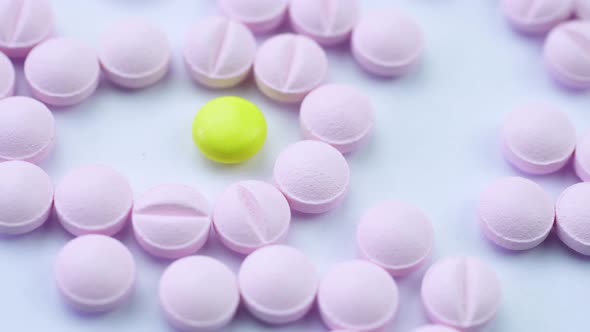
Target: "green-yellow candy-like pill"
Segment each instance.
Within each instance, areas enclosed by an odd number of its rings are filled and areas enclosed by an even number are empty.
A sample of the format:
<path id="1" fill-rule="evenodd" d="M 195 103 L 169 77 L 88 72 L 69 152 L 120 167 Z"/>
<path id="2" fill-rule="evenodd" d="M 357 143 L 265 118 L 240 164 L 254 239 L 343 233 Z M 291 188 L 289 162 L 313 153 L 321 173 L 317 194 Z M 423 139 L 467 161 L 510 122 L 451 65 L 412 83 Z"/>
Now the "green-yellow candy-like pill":
<path id="1" fill-rule="evenodd" d="M 197 114 L 193 122 L 192 133 L 194 142 L 206 157 L 216 162 L 228 164 L 240 163 L 254 156 L 263 147 L 267 133 L 267 125 L 264 117 L 260 110 L 252 103 L 239 97 L 221 97 L 208 102 Z"/>

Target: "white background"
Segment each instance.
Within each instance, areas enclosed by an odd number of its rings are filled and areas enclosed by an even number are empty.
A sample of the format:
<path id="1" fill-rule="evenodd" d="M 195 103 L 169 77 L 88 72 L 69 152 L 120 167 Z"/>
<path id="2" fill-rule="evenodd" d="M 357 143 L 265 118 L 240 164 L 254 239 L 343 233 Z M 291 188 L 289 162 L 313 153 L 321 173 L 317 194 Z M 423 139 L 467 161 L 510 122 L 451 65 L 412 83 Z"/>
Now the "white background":
<path id="1" fill-rule="evenodd" d="M 489 263 L 500 275 L 505 296 L 498 317 L 485 331 L 582 331 L 586 327 L 590 294 L 590 261 L 566 249 L 553 234 L 540 247 L 517 255 L 499 250 L 482 238 L 475 216 L 476 201 L 483 187 L 495 178 L 519 173 L 506 164 L 499 151 L 498 128 L 504 115 L 514 107 L 528 101 L 543 101 L 560 106 L 573 120 L 580 136 L 588 129 L 590 95 L 569 92 L 558 87 L 546 76 L 541 59 L 542 39 L 519 36 L 506 25 L 495 0 L 367 0 L 363 2 L 363 11 L 394 6 L 412 14 L 424 29 L 426 41 L 425 59 L 417 72 L 397 80 L 376 79 L 360 70 L 345 47 L 328 50 L 330 65 L 328 81 L 352 84 L 370 96 L 376 109 L 377 123 L 375 135 L 369 145 L 348 157 L 352 173 L 351 191 L 343 205 L 333 212 L 313 217 L 294 216 L 288 242 L 306 252 L 322 274 L 331 264 L 356 257 L 355 226 L 361 214 L 378 201 L 390 198 L 407 200 L 423 209 L 433 222 L 436 232 L 435 259 L 450 255 L 477 255 Z M 244 179 L 270 179 L 274 160 L 283 147 L 300 139 L 297 109 L 272 102 L 261 95 L 251 81 L 235 89 L 214 91 L 197 86 L 188 77 L 180 58 L 184 35 L 191 23 L 218 12 L 214 0 L 54 0 L 58 34 L 76 37 L 97 46 L 100 33 L 115 20 L 136 15 L 158 22 L 170 37 L 174 50 L 173 70 L 164 81 L 148 89 L 135 92 L 123 91 L 103 82 L 94 97 L 71 109 L 54 110 L 59 138 L 56 151 L 42 165 L 56 183 L 69 171 L 82 165 L 98 163 L 110 165 L 127 176 L 137 195 L 153 185 L 174 182 L 195 186 L 214 202 L 219 193 L 232 182 Z M 118 236 L 131 248 L 138 263 L 137 290 L 130 302 L 117 310 L 99 317 L 86 317 L 75 314 L 62 305 L 54 286 L 52 267 L 57 252 L 71 237 L 53 220 L 40 229 L 24 236 L 0 239 L 0 331 L 110 331 L 167 331 L 169 327 L 160 315 L 156 294 L 158 279 L 168 262 L 150 258 L 139 249 L 129 229 Z M 192 143 L 190 129 L 193 116 L 208 100 L 221 95 L 237 95 L 250 99 L 263 110 L 269 125 L 268 141 L 260 155 L 239 166 L 220 166 L 204 159 Z M 397 279 L 401 294 L 399 314 L 387 331 L 407 331 L 426 322 L 419 298 L 419 286 L 424 270 L 409 277 Z M 326 331 L 315 311 L 303 321 L 279 328 L 261 325 L 242 309 L 226 331 Z M 577 180 L 569 168 L 554 175 L 534 178 L 554 196 Z M 219 258 L 236 270 L 242 258 L 227 251 L 213 236 L 200 253 Z M 29 94 L 18 63 L 18 94 Z"/>

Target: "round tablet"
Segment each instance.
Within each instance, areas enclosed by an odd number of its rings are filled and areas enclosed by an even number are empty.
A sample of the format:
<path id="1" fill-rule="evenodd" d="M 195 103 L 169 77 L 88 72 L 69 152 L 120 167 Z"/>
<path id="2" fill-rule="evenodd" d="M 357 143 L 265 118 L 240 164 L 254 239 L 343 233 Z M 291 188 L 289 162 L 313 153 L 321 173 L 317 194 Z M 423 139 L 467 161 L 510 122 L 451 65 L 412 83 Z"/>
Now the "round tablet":
<path id="1" fill-rule="evenodd" d="M 260 90 L 268 97 L 279 102 L 292 103 L 300 102 L 310 92 L 321 84 L 326 77 L 328 65 L 326 54 L 318 44 L 307 37 L 288 33 L 275 36 L 265 41 L 260 48 L 257 53 L 254 65 L 254 73 L 256 82 Z"/>
<path id="2" fill-rule="evenodd" d="M 235 314 L 240 299 L 236 277 L 224 264 L 212 258 L 204 256 L 189 256 L 176 261 L 165 270 L 160 280 L 159 291 L 160 305 L 169 323 L 176 328 L 183 331 L 200 332 L 211 331 L 221 329 L 231 321 Z"/>
<path id="3" fill-rule="evenodd" d="M 576 143 L 576 133 L 575 128 L 568 118 L 566 114 L 551 106 L 538 104 L 519 107 L 508 115 L 504 121 L 502 128 L 502 148 L 505 158 L 514 166 L 524 172 L 532 174 L 549 174 L 557 171 L 566 165 L 570 159 L 574 151 Z"/>
<path id="4" fill-rule="evenodd" d="M 502 0 L 501 6 L 505 15 L 510 23 L 517 29 L 525 33 L 545 33 L 549 31 L 558 24 L 569 19 L 572 15 L 574 11 L 574 0 Z"/>
<path id="5" fill-rule="evenodd" d="M 21 234 L 29 232 L 39 227 L 48 220 L 53 202 L 53 187 L 50 178 L 42 169 L 35 165 L 21 161 L 9 161 L 7 162 L 0 162 L 0 234 Z"/>
<path id="6" fill-rule="evenodd" d="M 494 271 L 478 259 L 469 257 L 454 257 L 441 260 L 429 268 L 424 277 L 421 290 L 422 298 L 426 311 L 432 321 L 462 330 L 470 330 L 478 328 L 493 319 L 501 302 L 501 285 Z"/>
<path id="7" fill-rule="evenodd" d="M 102 235 L 85 235 L 69 241 L 59 252 L 55 265 L 55 273 L 57 286 L 67 304 L 80 311 L 87 312 L 102 312 L 111 310 L 120 305 L 128 298 L 132 291 L 135 280 L 135 262 L 129 250 L 118 240 Z"/>
<path id="8" fill-rule="evenodd" d="M 583 19 L 590 19 L 590 0 L 576 0 L 575 3 L 575 13 L 578 18 Z"/>
<path id="9" fill-rule="evenodd" d="M 350 174 L 348 163 L 339 151 L 327 144 L 317 141 L 306 140 L 298 142 L 289 146 L 282 151 L 275 162 L 273 179 L 276 186 L 285 196 L 292 210 L 304 213 L 324 213 L 334 208 L 342 202 L 349 186 Z"/>
<path id="10" fill-rule="evenodd" d="M 260 33 L 268 32 L 278 27 L 281 23 L 286 15 L 288 4 L 288 0 L 218 0 L 222 10 L 228 17 L 241 22 L 253 31 Z"/>
<path id="11" fill-rule="evenodd" d="M 66 175 L 56 188 L 55 197 L 55 208 L 58 220 L 66 230 L 75 235 L 94 234 L 114 235 L 124 227 L 129 217 L 133 202 L 133 195 L 130 185 L 124 177 L 113 169 L 103 166 L 87 166 L 75 170 Z"/>
<path id="12" fill-rule="evenodd" d="M 222 243 L 227 247 L 239 253 L 247 254 L 261 247 L 283 241 L 287 235 L 291 218 L 291 212 L 287 201 L 280 191 L 270 184 L 259 181 L 242 181 L 232 185 L 224 191 L 218 199 L 214 210 L 213 219 L 215 229 Z"/>
<path id="13" fill-rule="evenodd" d="M 575 172 L 579 178 L 583 181 L 590 181 L 590 134 L 586 134 L 577 142 L 574 158 L 574 168 Z"/>
<path id="14" fill-rule="evenodd" d="M 378 204 L 369 209 L 362 217 L 357 229 L 357 242 L 362 256 L 386 270 L 394 276 L 406 275 L 423 266 L 430 256 L 434 240 L 434 231 L 431 222 L 418 208 L 405 202 L 390 200 Z"/>
<path id="15" fill-rule="evenodd" d="M 586 46 L 586 42 L 590 37 L 590 21 L 572 21 L 561 24 L 553 29 L 545 41 L 544 48 L 544 61 L 548 71 L 555 80 L 564 86 L 576 89 L 586 89 L 590 88 L 590 51 Z"/>
<path id="16" fill-rule="evenodd" d="M 164 32 L 157 26 L 149 22 L 138 19 L 132 19 L 115 23 L 106 30 L 102 37 L 99 58 L 107 77 L 114 83 L 122 87 L 135 89 L 150 86 L 162 79 L 168 71 L 171 55 L 170 44 Z"/>
<path id="17" fill-rule="evenodd" d="M 0 161 L 17 160 L 23 160 L 35 163 L 42 161 L 48 156 L 54 146 L 55 134 L 55 123 L 53 115 L 45 105 L 31 98 L 25 97 L 10 97 L 0 101 Z"/>
<path id="18" fill-rule="evenodd" d="M 100 67 L 97 56 L 94 50 L 85 44 L 74 39 L 68 38 L 55 38 L 44 42 L 33 49 L 27 58 L 24 65 L 24 72 L 34 97 L 45 103 L 58 106 L 70 106 L 81 102 L 93 94 L 97 87 L 99 82 Z"/>
<path id="19" fill-rule="evenodd" d="M 406 15 L 395 10 L 384 10 L 364 15 L 353 31 L 351 42 L 353 55 L 361 67 L 373 74 L 388 77 L 401 75 L 407 73 L 416 66 L 420 59 L 424 46 L 423 36 L 420 28 L 414 20 Z"/>
<path id="20" fill-rule="evenodd" d="M 357 149 L 367 141 L 373 131 L 374 123 L 374 114 L 372 104 L 368 97 L 350 86 L 338 84 L 330 84 L 319 87 L 306 96 L 302 103 L 300 113 L 300 124 L 303 134 L 306 139 L 318 140 L 331 145 L 343 153 L 348 153 Z"/>
<path id="21" fill-rule="evenodd" d="M 413 330 L 413 332 L 458 332 L 458 331 L 452 328 L 442 325 L 426 325 Z"/>
<path id="22" fill-rule="evenodd" d="M 13 95 L 15 88 L 15 72 L 14 67 L 12 63 L 4 53 L 0 52 L 0 99 L 2 99 Z"/>
<path id="23" fill-rule="evenodd" d="M 155 256 L 165 258 L 178 258 L 192 254 L 199 250 L 205 243 L 208 237 L 211 223 L 208 213 L 209 205 L 205 197 L 191 187 L 180 185 L 171 184 L 157 186 L 147 191 L 135 201 L 132 214 L 132 223 L 135 237 L 143 249 Z"/>
<path id="24" fill-rule="evenodd" d="M 303 253 L 292 247 L 280 245 L 275 245 L 262 248 L 247 256 L 240 269 L 238 276 L 240 291 L 247 308 L 255 317 L 267 323 L 274 324 L 281 324 L 293 322 L 303 317 L 311 308 L 315 300 L 318 284 L 318 278 L 314 266 Z"/>
<path id="25" fill-rule="evenodd" d="M 558 237 L 569 247 L 579 253 L 585 255 L 590 256 L 590 206 L 588 202 L 590 198 L 590 183 L 584 182 L 569 187 L 561 194 L 556 203 L 556 228 Z"/>
<path id="26" fill-rule="evenodd" d="M 331 268 L 320 284 L 318 292 L 318 303 L 321 316 L 325 324 L 332 329 L 349 329 L 355 331 L 376 331 L 385 327 L 395 316 L 398 306 L 398 290 L 395 282 L 387 272 L 378 266 L 368 262 L 359 260 L 346 261 Z"/>
<path id="27" fill-rule="evenodd" d="M 0 2 L 0 51 L 6 53 L 9 57 L 20 58 L 25 57 L 32 48 L 49 37 L 54 32 L 54 17 L 52 8 L 49 0 L 4 0 Z"/>
<path id="28" fill-rule="evenodd" d="M 220 17 L 212 17 L 201 21 L 192 27 L 189 31 L 184 50 L 184 62 L 193 79 L 206 86 L 214 88 L 225 88 L 235 86 L 244 80 L 249 73 L 254 61 L 256 50 L 256 41 L 252 33 L 243 25 L 236 21 Z"/>
<path id="29" fill-rule="evenodd" d="M 358 20 L 360 11 L 360 5 L 358 0 L 341 0 L 337 1 L 325 0 L 291 0 L 289 7 L 290 20 L 296 32 L 308 36 L 323 45 L 329 46 L 344 42 L 349 38 L 352 31 Z"/>

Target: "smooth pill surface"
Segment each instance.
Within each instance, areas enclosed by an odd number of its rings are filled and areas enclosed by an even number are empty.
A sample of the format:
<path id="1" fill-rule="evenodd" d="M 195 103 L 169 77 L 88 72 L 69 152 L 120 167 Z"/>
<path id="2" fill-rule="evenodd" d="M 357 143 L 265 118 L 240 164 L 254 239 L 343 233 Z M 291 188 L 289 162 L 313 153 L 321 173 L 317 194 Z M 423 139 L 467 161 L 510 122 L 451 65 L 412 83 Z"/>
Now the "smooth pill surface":
<path id="1" fill-rule="evenodd" d="M 247 308 L 254 316 L 263 321 L 272 324 L 281 324 L 293 322 L 303 317 L 311 308 L 315 300 L 318 284 L 318 278 L 314 266 L 302 252 L 292 247 L 280 245 L 275 245 L 262 248 L 247 256 L 240 269 L 238 277 L 240 291 Z"/>
<path id="2" fill-rule="evenodd" d="M 59 106 L 70 106 L 81 102 L 93 94 L 99 83 L 100 66 L 96 53 L 92 48 L 81 42 L 70 38 L 54 38 L 46 41 L 34 48 L 27 57 L 24 66 L 24 72 L 34 97 L 47 104 Z"/>
<path id="3" fill-rule="evenodd" d="M 227 16 L 244 24 L 253 31 L 259 33 L 264 33 L 273 30 L 279 26 L 286 15 L 288 4 L 288 0 L 219 0 L 220 7 Z"/>
<path id="4" fill-rule="evenodd" d="M 579 140 L 576 146 L 575 154 L 574 159 L 574 168 L 575 172 L 579 178 L 583 181 L 590 181 L 590 134 L 586 134 Z"/>
<path id="5" fill-rule="evenodd" d="M 426 311 L 432 321 L 462 330 L 468 330 L 479 328 L 494 318 L 501 302 L 501 285 L 494 271 L 478 259 L 469 257 L 454 257 L 441 260 L 429 268 L 424 277 L 421 290 L 422 298 Z"/>
<path id="6" fill-rule="evenodd" d="M 268 97 L 279 102 L 294 103 L 302 101 L 305 96 L 323 82 L 327 74 L 328 64 L 326 54 L 319 45 L 308 37 L 286 33 L 275 36 L 265 41 L 260 48 L 257 53 L 254 65 L 254 73 L 256 82 L 260 90 Z"/>
<path id="7" fill-rule="evenodd" d="M 334 208 L 342 202 L 348 189 L 350 178 L 350 170 L 347 162 L 339 151 L 327 144 L 316 141 L 307 140 L 294 143 L 283 150 L 275 162 L 273 179 L 276 186 L 286 197 L 292 210 L 304 213 L 324 213 Z"/>
<path id="8" fill-rule="evenodd" d="M 584 182 L 569 187 L 561 194 L 556 203 L 556 228 L 558 237 L 569 247 L 579 253 L 585 255 L 590 256 L 590 204 L 588 204 L 590 197 L 590 183 Z"/>
<path id="9" fill-rule="evenodd" d="M 222 263 L 212 258 L 204 256 L 189 256 L 176 261 L 169 266 L 164 272 L 159 282 L 159 296 L 161 308 L 170 324 L 181 331 L 200 332 L 219 330 L 229 323 L 235 315 L 240 299 L 237 280 L 233 272 Z"/>
<path id="10" fill-rule="evenodd" d="M 589 19 L 590 17 L 590 0 L 575 0 L 575 13 L 578 18 L 583 19 Z"/>
<path id="11" fill-rule="evenodd" d="M 225 246 L 238 253 L 247 254 L 261 247 L 281 242 L 286 238 L 291 218 L 291 212 L 287 201 L 281 192 L 270 184 L 259 181 L 242 181 L 232 185 L 224 191 L 218 199 L 214 210 L 213 219 L 215 230 L 221 241 Z"/>
<path id="12" fill-rule="evenodd" d="M 546 68 L 552 77 L 561 84 L 567 87 L 577 89 L 586 89 L 590 88 L 590 50 L 586 47 L 587 42 L 590 38 L 590 21 L 572 21 L 561 24 L 553 29 L 545 41 L 543 55 Z"/>
<path id="13" fill-rule="evenodd" d="M 4 0 L 0 2 L 0 51 L 14 58 L 24 58 L 32 48 L 49 37 L 54 32 L 54 14 L 49 0 Z"/>
<path id="14" fill-rule="evenodd" d="M 100 62 L 108 78 L 114 83 L 122 87 L 135 89 L 150 86 L 162 79 L 168 71 L 171 57 L 171 46 L 165 33 L 157 26 L 149 22 L 138 19 L 130 19 L 112 24 L 103 34 L 99 54 Z"/>
<path id="15" fill-rule="evenodd" d="M 458 332 L 458 331 L 452 328 L 442 325 L 425 325 L 414 330 L 411 332 Z"/>
<path id="16" fill-rule="evenodd" d="M 211 223 L 209 216 L 209 205 L 206 198 L 193 188 L 182 185 L 171 184 L 161 185 L 150 189 L 138 198 L 134 203 L 132 215 L 132 223 L 135 237 L 143 249 L 154 256 L 166 258 L 178 258 L 192 254 L 199 250 L 207 240 Z"/>
<path id="17" fill-rule="evenodd" d="M 55 275 L 58 288 L 67 304 L 82 312 L 102 312 L 111 310 L 120 305 L 128 298 L 132 291 L 135 280 L 135 262 L 129 250 L 118 240 L 102 235 L 85 235 L 69 241 L 60 251 L 55 262 Z"/>
<path id="18" fill-rule="evenodd" d="M 0 162 L 0 234 L 21 234 L 29 232 L 39 227 L 46 222 L 49 217 L 53 203 L 53 186 L 49 177 L 42 169 L 33 164 L 21 161 L 10 161 L 6 162 Z"/>
<path id="19" fill-rule="evenodd" d="M 66 230 L 75 235 L 93 234 L 114 235 L 124 227 L 129 217 L 133 202 L 133 195 L 130 185 L 122 175 L 113 169 L 103 166 L 87 166 L 75 170 L 66 175 L 56 187 L 55 198 L 55 208 L 58 220 Z"/>
<path id="20" fill-rule="evenodd" d="M 516 29 L 525 33 L 543 33 L 547 32 L 560 23 L 569 19 L 574 12 L 575 0 L 502 0 L 501 5 L 502 9 L 508 20 Z"/>
<path id="21" fill-rule="evenodd" d="M 53 116 L 49 109 L 43 104 L 34 99 L 26 97 L 10 97 L 0 101 L 0 161 L 21 160 L 37 163 L 45 159 L 49 154 L 54 146 L 55 136 L 55 121 Z"/>
<path id="22" fill-rule="evenodd" d="M 410 204 L 401 201 L 389 200 L 378 204 L 369 209 L 362 217 L 357 229 L 357 242 L 362 256 L 372 262 L 383 268 L 393 275 L 398 276 L 406 275 L 423 266 L 430 256 L 434 240 L 434 230 L 430 221 L 421 210 Z"/>
<path id="23" fill-rule="evenodd" d="M 318 292 L 318 303 L 321 316 L 325 324 L 332 329 L 349 329 L 355 331 L 377 331 L 385 327 L 394 317 L 397 311 L 399 294 L 397 286 L 394 280 L 385 270 L 367 261 L 354 260 L 334 265 L 321 281 Z"/>
<path id="24" fill-rule="evenodd" d="M 234 86 L 243 81 L 250 72 L 256 53 L 256 41 L 252 33 L 242 24 L 233 20 L 221 17 L 210 17 L 194 25 L 189 31 L 184 50 L 184 62 L 193 79 L 206 86 L 214 88 L 226 88 Z"/>
<path id="25" fill-rule="evenodd" d="M 13 64 L 10 60 L 4 53 L 0 52 L 0 99 L 2 99 L 13 95 L 15 88 L 15 72 Z"/>

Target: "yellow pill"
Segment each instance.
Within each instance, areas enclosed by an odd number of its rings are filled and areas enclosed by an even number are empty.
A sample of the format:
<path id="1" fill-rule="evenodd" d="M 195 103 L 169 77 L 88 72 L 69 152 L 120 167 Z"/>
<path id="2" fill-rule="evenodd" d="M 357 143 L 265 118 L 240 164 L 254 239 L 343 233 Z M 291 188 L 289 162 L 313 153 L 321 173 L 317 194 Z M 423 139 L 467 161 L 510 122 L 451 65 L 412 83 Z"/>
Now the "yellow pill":
<path id="1" fill-rule="evenodd" d="M 229 96 L 215 99 L 207 103 L 197 114 L 193 122 L 192 133 L 194 142 L 206 157 L 216 162 L 228 164 L 240 163 L 254 156 L 263 147 L 267 133 L 267 125 L 264 117 L 260 110 L 252 103 L 242 98 Z"/>

